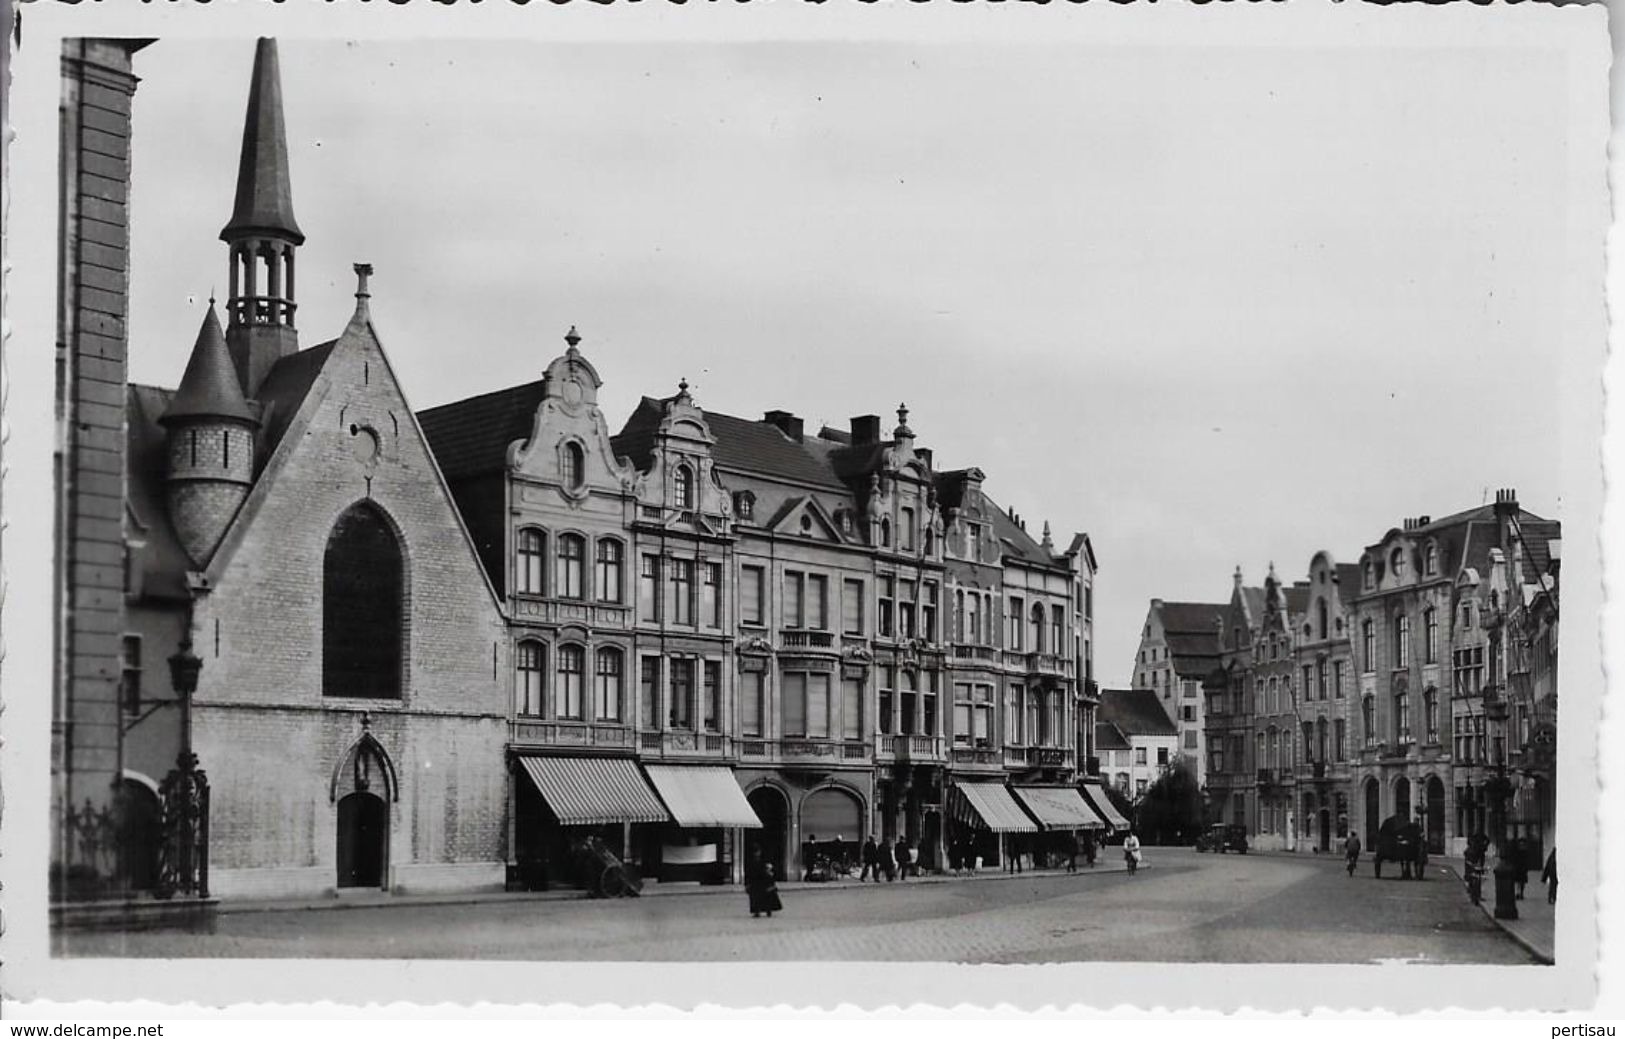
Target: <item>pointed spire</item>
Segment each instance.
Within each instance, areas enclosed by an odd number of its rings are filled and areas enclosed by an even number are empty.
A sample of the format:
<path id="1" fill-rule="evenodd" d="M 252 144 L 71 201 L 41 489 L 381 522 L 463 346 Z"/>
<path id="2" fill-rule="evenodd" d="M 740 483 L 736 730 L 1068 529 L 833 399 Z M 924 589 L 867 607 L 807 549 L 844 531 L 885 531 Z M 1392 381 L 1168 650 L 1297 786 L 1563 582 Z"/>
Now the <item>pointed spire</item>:
<path id="1" fill-rule="evenodd" d="M 234 211 L 220 238 L 228 242 L 247 233 L 271 234 L 301 245 L 305 238 L 294 218 L 276 42 L 273 38 L 258 39 L 245 119 Z"/>
<path id="2" fill-rule="evenodd" d="M 165 424 L 191 418 L 212 417 L 253 422 L 256 418 L 247 403 L 226 346 L 223 331 L 212 302 L 205 315 L 179 387 L 160 421 Z"/>
<path id="3" fill-rule="evenodd" d="M 1041 546 L 1047 550 L 1053 551 L 1054 545 L 1049 521 L 1046 520 L 1043 525 L 1042 532 Z"/>

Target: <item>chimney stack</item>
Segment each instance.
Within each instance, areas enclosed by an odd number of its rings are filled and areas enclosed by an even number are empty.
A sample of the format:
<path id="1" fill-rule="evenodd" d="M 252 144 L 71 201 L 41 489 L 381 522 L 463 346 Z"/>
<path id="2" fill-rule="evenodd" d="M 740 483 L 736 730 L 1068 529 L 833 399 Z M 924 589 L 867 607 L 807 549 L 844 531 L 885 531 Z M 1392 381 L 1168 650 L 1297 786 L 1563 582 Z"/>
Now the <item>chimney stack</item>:
<path id="1" fill-rule="evenodd" d="M 777 428 L 791 439 L 799 443 L 803 440 L 804 430 L 804 424 L 802 419 L 787 411 L 781 410 L 773 410 L 765 413 L 763 421 Z"/>
<path id="2" fill-rule="evenodd" d="M 850 429 L 853 445 L 860 445 L 874 443 L 880 439 L 880 416 L 872 415 L 853 416 L 850 420 Z"/>

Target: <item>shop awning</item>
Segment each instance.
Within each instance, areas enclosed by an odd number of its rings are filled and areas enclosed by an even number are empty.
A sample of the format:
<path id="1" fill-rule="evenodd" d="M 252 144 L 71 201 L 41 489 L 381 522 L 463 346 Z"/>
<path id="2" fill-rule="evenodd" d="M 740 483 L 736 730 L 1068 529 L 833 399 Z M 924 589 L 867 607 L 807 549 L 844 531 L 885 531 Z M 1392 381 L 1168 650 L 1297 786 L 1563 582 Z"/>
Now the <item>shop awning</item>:
<path id="1" fill-rule="evenodd" d="M 1102 786 L 1095 784 L 1085 784 L 1082 789 L 1085 799 L 1108 824 L 1113 829 L 1126 830 L 1131 828 L 1129 821 L 1116 809 Z"/>
<path id="2" fill-rule="evenodd" d="M 692 828 L 709 827 L 761 828 L 762 824 L 741 790 L 730 768 L 719 766 L 689 766 L 647 765 L 645 769 L 653 785 L 679 826 Z"/>
<path id="3" fill-rule="evenodd" d="M 994 832 L 1035 832 L 1039 829 L 1016 802 L 1003 784 L 994 782 L 959 783 L 953 788 L 960 793 L 959 805 L 972 816 L 967 821 Z"/>
<path id="4" fill-rule="evenodd" d="M 548 757 L 526 757 L 520 759 L 526 772 L 561 825 L 591 825 L 626 822 L 635 823 L 668 821 L 668 814 L 632 759 Z"/>
<path id="5" fill-rule="evenodd" d="M 1104 828 L 1106 823 L 1087 805 L 1076 787 L 1051 787 L 1017 786 L 1014 790 L 1018 798 L 1046 828 L 1060 830 Z"/>

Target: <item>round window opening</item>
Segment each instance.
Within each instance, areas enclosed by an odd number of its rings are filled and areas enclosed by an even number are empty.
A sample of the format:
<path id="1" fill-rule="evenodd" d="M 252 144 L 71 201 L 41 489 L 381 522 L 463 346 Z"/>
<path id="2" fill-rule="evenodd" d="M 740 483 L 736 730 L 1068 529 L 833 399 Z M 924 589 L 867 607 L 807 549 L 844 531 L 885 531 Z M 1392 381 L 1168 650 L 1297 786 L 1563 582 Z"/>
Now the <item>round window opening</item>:
<path id="1" fill-rule="evenodd" d="M 378 435 L 371 427 L 352 424 L 349 429 L 352 437 L 351 451 L 356 460 L 364 464 L 372 464 L 377 461 L 380 451 L 380 443 Z"/>

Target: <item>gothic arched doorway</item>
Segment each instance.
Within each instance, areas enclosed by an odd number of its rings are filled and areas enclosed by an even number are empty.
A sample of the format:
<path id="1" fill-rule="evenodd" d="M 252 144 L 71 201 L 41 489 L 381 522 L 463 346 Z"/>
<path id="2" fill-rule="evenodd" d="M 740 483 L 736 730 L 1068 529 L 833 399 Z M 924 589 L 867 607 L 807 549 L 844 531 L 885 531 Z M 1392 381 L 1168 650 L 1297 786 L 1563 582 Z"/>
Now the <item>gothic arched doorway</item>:
<path id="1" fill-rule="evenodd" d="M 1364 787 L 1364 844 L 1369 849 L 1374 850 L 1376 846 L 1378 828 L 1380 824 L 1380 788 L 1376 778 L 1367 778 Z"/>
<path id="2" fill-rule="evenodd" d="M 773 867 L 776 876 L 782 879 L 788 876 L 785 869 L 785 854 L 788 836 L 788 803 L 784 795 L 774 787 L 763 785 L 749 792 L 747 801 L 762 823 L 761 830 L 747 831 L 746 863 L 750 861 L 753 848 L 759 848 L 765 861 Z"/>
<path id="3" fill-rule="evenodd" d="M 1445 789 L 1441 780 L 1436 776 L 1430 776 L 1426 784 L 1426 836 L 1429 853 L 1443 855 L 1445 848 Z"/>
<path id="4" fill-rule="evenodd" d="M 357 791 L 340 799 L 337 808 L 337 846 L 338 888 L 383 887 L 387 854 L 387 806 L 383 799 L 369 792 Z"/>

